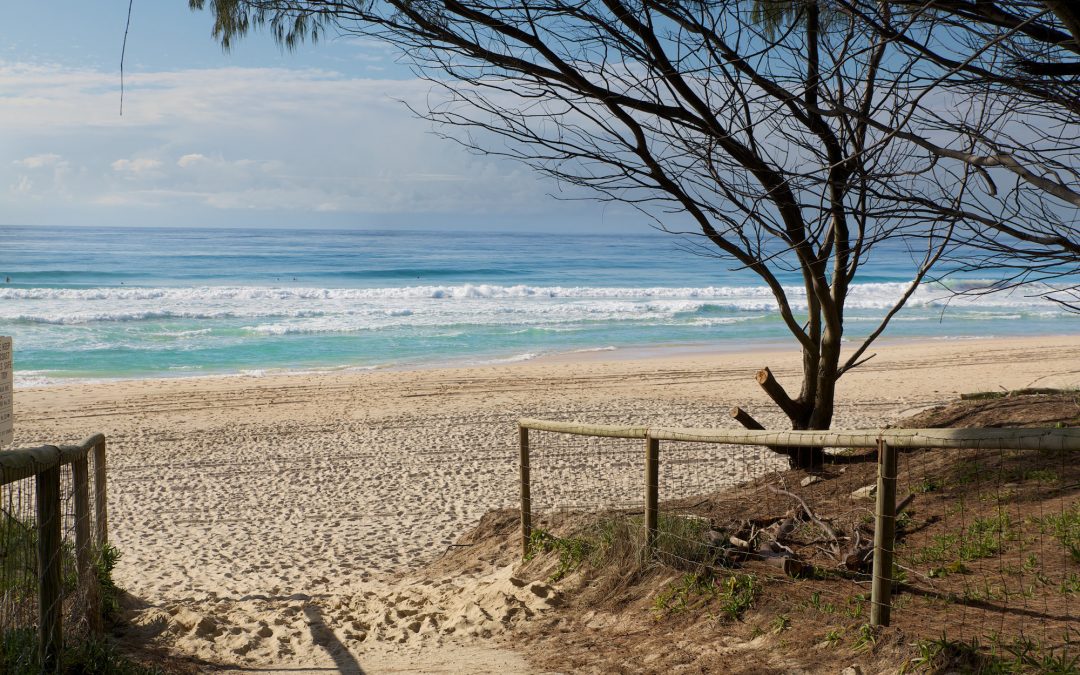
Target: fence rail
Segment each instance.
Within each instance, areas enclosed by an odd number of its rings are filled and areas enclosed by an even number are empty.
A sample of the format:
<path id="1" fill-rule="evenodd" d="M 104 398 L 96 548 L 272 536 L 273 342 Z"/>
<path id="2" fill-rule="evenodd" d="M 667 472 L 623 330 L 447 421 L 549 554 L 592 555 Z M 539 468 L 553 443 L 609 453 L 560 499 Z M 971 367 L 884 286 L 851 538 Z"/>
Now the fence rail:
<path id="1" fill-rule="evenodd" d="M 836 431 L 758 431 L 649 427 L 630 425 L 604 425 L 521 418 L 518 423 L 520 443 L 521 538 L 523 555 L 527 555 L 531 543 L 534 502 L 532 454 L 529 431 L 609 439 L 643 440 L 639 457 L 642 479 L 639 493 L 644 506 L 642 542 L 646 551 L 652 551 L 658 535 L 661 442 L 674 444 L 720 444 L 740 446 L 769 446 L 877 449 L 876 493 L 873 515 L 873 560 L 871 580 L 870 626 L 886 626 L 890 624 L 893 585 L 897 581 L 894 557 L 896 545 L 898 449 L 938 449 L 1054 452 L 1061 456 L 1065 466 L 1068 453 L 1080 451 L 1080 429 L 1021 428 L 840 430 Z M 624 444 L 622 452 L 610 453 L 627 459 L 636 454 Z M 574 451 L 563 449 L 559 457 L 574 458 Z M 687 459 L 683 461 L 703 463 L 702 459 Z M 624 459 L 623 465 L 636 461 Z"/>
<path id="2" fill-rule="evenodd" d="M 881 440 L 896 448 L 918 448 L 981 449 L 989 447 L 1000 449 L 1041 449 L 1049 447 L 1072 451 L 1080 450 L 1080 429 L 1025 428 L 1011 429 L 984 428 L 964 429 L 895 429 L 816 431 L 760 431 L 729 429 L 706 429 L 651 427 L 624 425 L 594 425 L 577 422 L 565 422 L 524 418 L 519 421 L 519 428 L 574 435 L 634 439 L 650 438 L 663 441 L 685 441 L 739 445 L 816 447 L 875 448 Z"/>
<path id="3" fill-rule="evenodd" d="M 17 634 L 36 628 L 37 656 L 42 672 L 53 672 L 59 667 L 65 631 L 65 619 L 93 634 L 102 631 L 101 597 L 93 562 L 107 544 L 106 441 L 102 434 L 93 434 L 77 445 L 49 445 L 0 452 L 0 504 L 3 522 L 0 531 L 0 624 L 5 641 L 17 641 Z"/>

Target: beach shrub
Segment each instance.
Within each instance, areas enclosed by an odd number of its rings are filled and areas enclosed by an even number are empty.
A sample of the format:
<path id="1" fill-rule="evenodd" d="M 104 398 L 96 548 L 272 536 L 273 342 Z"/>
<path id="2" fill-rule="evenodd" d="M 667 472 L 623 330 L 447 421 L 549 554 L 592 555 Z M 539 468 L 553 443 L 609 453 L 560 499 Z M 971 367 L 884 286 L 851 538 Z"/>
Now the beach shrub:
<path id="1" fill-rule="evenodd" d="M 69 675 L 159 675 L 164 671 L 137 663 L 124 655 L 111 643 L 103 638 L 81 640 L 67 646 L 62 656 L 59 672 Z M 38 654 L 38 642 L 36 628 L 21 628 L 4 631 L 0 645 L 0 671 L 6 675 L 39 675 L 42 670 Z"/>
<path id="2" fill-rule="evenodd" d="M 540 529 L 531 532 L 528 553 L 525 559 L 529 560 L 541 553 L 558 552 L 559 558 L 558 567 L 551 577 L 550 581 L 558 581 L 579 567 L 594 549 L 594 544 L 585 539 L 572 537 L 560 538 Z"/>
<path id="3" fill-rule="evenodd" d="M 94 571 L 101 591 L 102 611 L 103 618 L 108 621 L 115 621 L 119 615 L 121 590 L 116 584 L 113 578 L 113 571 L 121 556 L 120 551 L 109 543 L 105 543 L 103 547 L 98 551 L 94 561 Z"/>

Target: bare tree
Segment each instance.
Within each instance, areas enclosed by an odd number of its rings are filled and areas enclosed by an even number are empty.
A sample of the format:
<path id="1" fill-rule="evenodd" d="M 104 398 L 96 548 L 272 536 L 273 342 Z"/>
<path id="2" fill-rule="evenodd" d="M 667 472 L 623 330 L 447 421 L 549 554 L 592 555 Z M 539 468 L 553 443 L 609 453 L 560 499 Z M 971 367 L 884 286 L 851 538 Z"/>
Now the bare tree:
<path id="1" fill-rule="evenodd" d="M 215 16 L 215 32 L 225 47 L 255 27 L 266 26 L 287 47 L 330 30 L 386 40 L 396 45 L 441 94 L 429 109 L 421 111 L 449 136 L 473 149 L 518 159 L 567 184 L 589 189 L 596 198 L 630 204 L 652 217 L 660 228 L 694 237 L 698 247 L 757 274 L 774 295 L 779 315 L 802 350 L 802 382 L 793 396 L 765 368 L 758 380 L 796 429 L 828 429 L 833 419 L 837 380 L 868 358 L 867 350 L 941 258 L 954 253 L 956 232 L 981 218 L 1004 228 L 1029 214 L 1010 214 L 1009 221 L 991 214 L 1006 207 L 1006 200 L 979 187 L 983 169 L 973 162 L 946 162 L 903 131 L 937 88 L 920 69 L 926 58 L 898 47 L 896 37 L 867 29 L 864 20 L 824 2 L 799 2 L 796 20 L 763 23 L 760 8 L 741 0 L 687 1 L 547 0 L 489 4 L 480 0 L 350 0 L 189 0 L 193 9 L 209 5 Z M 874 329 L 847 348 L 843 347 L 845 302 L 859 272 L 882 246 L 911 251 L 911 281 Z M 778 448 L 798 467 L 814 467 L 825 461 L 822 450 Z M 782 285 L 786 274 L 797 274 L 797 286 Z M 737 411 L 744 424 L 757 425 L 747 412 Z"/>
<path id="2" fill-rule="evenodd" d="M 978 171 L 982 192 L 993 197 L 974 209 L 954 235 L 963 256 L 953 260 L 952 269 L 966 272 L 992 270 L 997 274 L 985 285 L 963 287 L 962 293 L 978 293 L 1020 286 L 1080 312 L 1080 4 L 1067 0 L 894 0 L 884 3 L 868 0 L 835 0 L 834 7 L 893 43 L 896 50 L 921 61 L 925 81 L 937 91 L 890 131 L 946 162 L 964 162 Z M 801 11 L 799 2 L 782 2 L 781 20 L 793 21 Z"/>

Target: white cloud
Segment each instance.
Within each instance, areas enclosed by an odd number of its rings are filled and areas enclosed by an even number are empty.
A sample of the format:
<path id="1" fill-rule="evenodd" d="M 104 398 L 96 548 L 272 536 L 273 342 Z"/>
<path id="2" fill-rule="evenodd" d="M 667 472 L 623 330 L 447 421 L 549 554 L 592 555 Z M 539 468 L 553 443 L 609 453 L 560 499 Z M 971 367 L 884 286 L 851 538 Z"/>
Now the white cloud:
<path id="1" fill-rule="evenodd" d="M 162 161 L 149 158 L 135 158 L 133 159 L 119 159 L 114 161 L 110 165 L 114 171 L 134 175 L 150 174 L 155 173 L 162 165 Z"/>
<path id="2" fill-rule="evenodd" d="M 14 164 L 23 168 L 34 169 L 62 167 L 67 167 L 68 163 L 59 155 L 52 153 L 44 153 L 26 157 L 20 160 L 16 160 Z"/>
<path id="3" fill-rule="evenodd" d="M 23 159 L 0 166 L 0 184 L 11 188 L 0 196 L 0 209 L 33 215 L 33 199 L 51 191 L 73 204 L 100 209 L 136 206 L 160 210 L 166 222 L 189 223 L 193 213 L 222 212 L 219 222 L 230 223 L 234 211 L 414 215 L 425 223 L 433 213 L 492 217 L 498 222 L 554 209 L 579 212 L 582 208 L 556 205 L 546 196 L 552 187 L 518 164 L 471 153 L 430 133 L 430 123 L 414 118 L 399 101 L 423 108 L 437 98 L 426 81 L 348 78 L 329 71 L 274 68 L 231 68 L 135 73 L 127 77 L 123 117 L 119 116 L 118 76 L 94 70 L 0 62 L 0 145 Z M 51 168 L 53 176 L 36 175 Z"/>
<path id="4" fill-rule="evenodd" d="M 181 156 L 177 162 L 177 166 L 183 168 L 187 168 L 208 160 L 204 155 L 197 153 L 192 153 Z"/>

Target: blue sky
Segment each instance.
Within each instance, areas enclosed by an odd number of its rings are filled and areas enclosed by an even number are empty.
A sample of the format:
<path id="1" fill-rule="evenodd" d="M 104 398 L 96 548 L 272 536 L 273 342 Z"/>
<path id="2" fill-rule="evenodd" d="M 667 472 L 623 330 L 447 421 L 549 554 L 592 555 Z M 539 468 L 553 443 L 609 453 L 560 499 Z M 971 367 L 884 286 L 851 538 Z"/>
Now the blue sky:
<path id="1" fill-rule="evenodd" d="M 415 78 L 386 46 L 354 38 L 334 38 L 284 54 L 266 34 L 250 36 L 225 55 L 211 36 L 211 14 L 189 12 L 185 0 L 135 0 L 125 62 L 124 115 L 120 117 L 120 57 L 128 0 L 21 2 L 3 0 L 0 19 L 0 223 L 46 225 L 349 227 L 452 227 L 598 230 L 635 223 L 642 232 L 648 231 L 644 218 L 624 208 L 551 198 L 560 188 L 520 164 L 473 154 L 432 134 L 430 123 L 412 117 L 400 100 L 422 107 L 432 94 L 431 85 Z"/>

